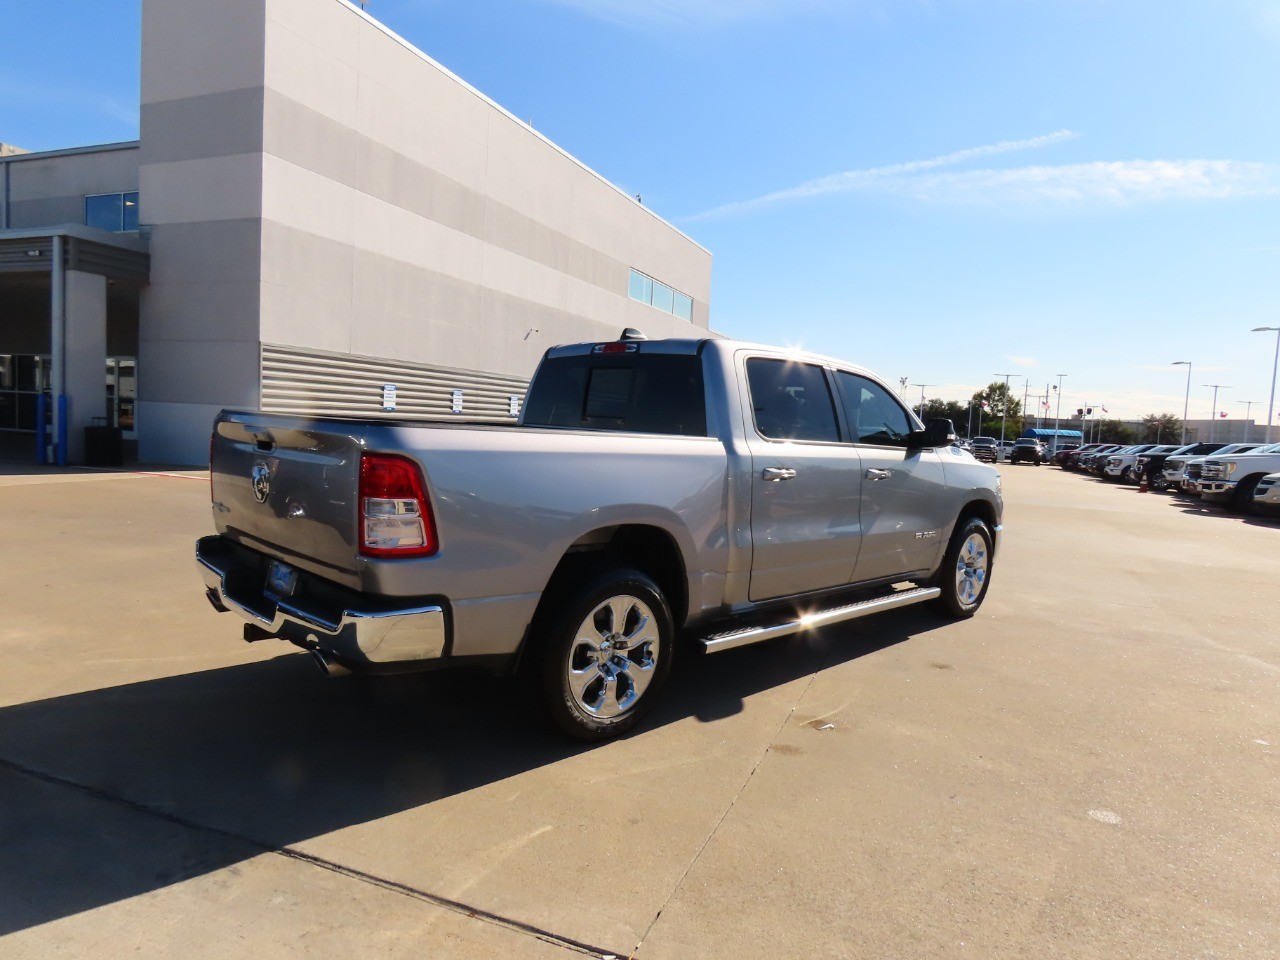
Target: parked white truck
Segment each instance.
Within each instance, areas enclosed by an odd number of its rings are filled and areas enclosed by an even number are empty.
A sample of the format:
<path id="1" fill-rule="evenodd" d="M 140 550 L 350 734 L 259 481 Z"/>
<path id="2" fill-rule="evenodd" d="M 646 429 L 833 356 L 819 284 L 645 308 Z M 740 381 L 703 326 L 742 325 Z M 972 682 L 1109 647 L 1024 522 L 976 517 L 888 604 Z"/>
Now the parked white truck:
<path id="1" fill-rule="evenodd" d="M 1259 446 L 1251 451 L 1227 454 L 1220 451 L 1204 459 L 1196 487 L 1202 499 L 1208 502 L 1226 503 L 1239 512 L 1249 512 L 1253 506 L 1255 489 L 1265 476 L 1280 471 L 1280 444 Z"/>
<path id="2" fill-rule="evenodd" d="M 243 619 L 245 640 L 279 637 L 310 651 L 325 670 L 398 671 L 475 664 L 515 673 L 563 730 L 584 740 L 605 740 L 632 727 L 652 702 L 678 655 L 687 649 L 714 652 L 928 600 L 952 617 L 972 617 L 987 593 L 1003 509 L 999 474 L 956 447 L 948 420 L 922 425 L 884 382 L 864 369 L 821 357 L 719 339 L 647 341 L 630 331 L 621 341 L 556 347 L 547 352 L 532 381 L 516 426 L 334 420 L 224 410 L 215 423 L 211 446 L 212 508 L 217 534 L 198 541 L 197 556 L 210 603 Z"/>

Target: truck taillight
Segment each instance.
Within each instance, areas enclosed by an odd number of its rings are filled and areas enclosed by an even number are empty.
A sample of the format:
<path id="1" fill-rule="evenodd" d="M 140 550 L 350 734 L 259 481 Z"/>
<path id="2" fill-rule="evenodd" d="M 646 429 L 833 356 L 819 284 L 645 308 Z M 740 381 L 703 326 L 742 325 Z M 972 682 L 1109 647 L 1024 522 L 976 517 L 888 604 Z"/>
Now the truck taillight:
<path id="1" fill-rule="evenodd" d="M 420 471 L 413 461 L 400 456 L 365 453 L 361 459 L 359 487 L 361 555 L 377 557 L 415 557 L 432 555 L 439 549 L 434 520 Z"/>

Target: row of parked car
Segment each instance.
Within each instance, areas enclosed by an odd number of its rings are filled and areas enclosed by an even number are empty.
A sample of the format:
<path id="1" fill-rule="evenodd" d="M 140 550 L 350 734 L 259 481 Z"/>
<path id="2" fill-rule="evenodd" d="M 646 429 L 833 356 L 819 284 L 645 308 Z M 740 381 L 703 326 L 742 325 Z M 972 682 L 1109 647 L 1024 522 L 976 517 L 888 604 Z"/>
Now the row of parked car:
<path id="1" fill-rule="evenodd" d="M 1065 469 L 1091 473 L 1104 480 L 1145 485 L 1151 490 L 1170 491 L 1224 505 L 1238 512 L 1280 513 L 1280 444 L 1199 442 L 1185 445 L 1138 444 L 1128 445 L 1092 443 L 1073 449 L 1062 449 L 1053 454 L 1053 462 Z"/>

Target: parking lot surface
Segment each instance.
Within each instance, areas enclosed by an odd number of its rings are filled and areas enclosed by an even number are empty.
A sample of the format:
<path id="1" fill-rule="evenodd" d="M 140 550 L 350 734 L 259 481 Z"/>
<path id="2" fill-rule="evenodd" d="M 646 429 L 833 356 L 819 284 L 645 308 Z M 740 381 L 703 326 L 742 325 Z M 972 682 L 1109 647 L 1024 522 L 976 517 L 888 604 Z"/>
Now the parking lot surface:
<path id="1" fill-rule="evenodd" d="M 974 620 L 952 624 L 918 607 L 831 628 L 800 639 L 683 661 L 653 716 L 632 737 L 593 749 L 570 744 L 530 722 L 517 689 L 482 677 L 455 675 L 326 680 L 303 653 L 276 642 L 241 643 L 238 624 L 206 603 L 191 555 L 194 539 L 210 530 L 207 480 L 200 472 L 52 471 L 0 463 L 0 656 L 0 956 L 569 958 L 583 955 L 649 958 L 1274 958 L 1280 936 L 1280 522 L 1240 517 L 1043 468 L 1005 465 L 1005 533 L 988 600 Z"/>

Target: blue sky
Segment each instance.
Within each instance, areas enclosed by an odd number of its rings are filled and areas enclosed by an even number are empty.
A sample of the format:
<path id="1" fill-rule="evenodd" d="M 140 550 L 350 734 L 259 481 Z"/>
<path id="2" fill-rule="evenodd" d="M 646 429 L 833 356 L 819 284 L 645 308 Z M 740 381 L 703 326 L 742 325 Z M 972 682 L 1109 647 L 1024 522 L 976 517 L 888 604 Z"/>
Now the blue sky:
<path id="1" fill-rule="evenodd" d="M 712 327 L 731 336 L 800 346 L 865 364 L 891 379 L 930 384 L 926 394 L 958 400 L 1004 373 L 1033 396 L 1064 372 L 1064 410 L 1092 401 L 1123 417 L 1181 411 L 1187 371 L 1170 361 L 1192 360 L 1191 417 L 1209 417 L 1213 383 L 1219 383 L 1219 408 L 1264 421 L 1276 336 L 1249 330 L 1280 323 L 1280 4 L 1273 0 L 372 0 L 367 11 L 680 228 L 713 253 Z M 0 139 L 34 150 L 135 138 L 137 134 L 139 4 L 66 0 L 6 8 L 7 55 L 0 67 Z"/>

